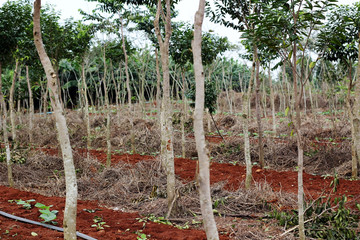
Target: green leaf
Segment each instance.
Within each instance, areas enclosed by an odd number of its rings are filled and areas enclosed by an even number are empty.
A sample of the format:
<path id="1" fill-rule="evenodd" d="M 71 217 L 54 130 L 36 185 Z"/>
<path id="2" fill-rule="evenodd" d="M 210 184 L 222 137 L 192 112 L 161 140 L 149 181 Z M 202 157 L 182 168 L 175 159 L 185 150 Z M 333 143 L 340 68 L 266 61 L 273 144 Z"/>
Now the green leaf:
<path id="1" fill-rule="evenodd" d="M 309 66 L 310 69 L 314 68 L 316 63 L 317 62 L 311 62 Z"/>
<path id="2" fill-rule="evenodd" d="M 49 208 L 53 206 L 52 205 L 48 206 L 45 205 L 41 203 L 37 203 L 36 202 L 35 207 L 37 207 L 41 209 L 51 209 Z"/>
<path id="3" fill-rule="evenodd" d="M 293 53 L 293 50 L 292 49 L 289 53 L 288 58 L 290 61 Z"/>
<path id="4" fill-rule="evenodd" d="M 304 49 L 301 43 L 299 41 L 298 45 L 299 44 L 298 46 L 299 50 L 304 51 Z"/>
<path id="5" fill-rule="evenodd" d="M 289 116 L 288 115 L 290 108 L 288 106 L 285 110 L 285 116 Z"/>

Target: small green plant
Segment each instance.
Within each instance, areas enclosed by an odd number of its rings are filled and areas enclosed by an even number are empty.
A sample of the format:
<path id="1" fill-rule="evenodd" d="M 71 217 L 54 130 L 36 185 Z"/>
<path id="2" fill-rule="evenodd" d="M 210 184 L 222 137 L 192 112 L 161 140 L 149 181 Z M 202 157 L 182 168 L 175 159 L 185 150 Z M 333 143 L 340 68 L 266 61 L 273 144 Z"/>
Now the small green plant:
<path id="1" fill-rule="evenodd" d="M 21 199 L 17 200 L 14 201 L 19 205 L 23 205 L 21 206 L 26 209 L 31 209 L 32 205 L 31 207 L 31 202 L 32 202 L 36 201 L 34 199 L 26 200 L 25 201 Z"/>
<path id="2" fill-rule="evenodd" d="M 42 218 L 44 223 L 50 223 L 56 225 L 57 223 L 58 222 L 54 221 L 57 217 L 58 210 L 51 210 L 50 212 L 50 208 L 54 205 L 51 205 L 47 206 L 41 203 L 37 203 L 36 202 L 35 207 L 39 208 L 39 212 L 42 214 L 38 217 Z"/>
<path id="3" fill-rule="evenodd" d="M 20 164 L 24 164 L 26 161 L 26 151 L 18 149 L 16 150 L 12 150 L 11 155 L 11 161 L 14 163 Z M 5 149 L 2 148 L 0 151 L 0 162 L 6 162 L 6 160 L 7 158 Z"/>
<path id="4" fill-rule="evenodd" d="M 90 213 L 95 213 L 97 211 L 101 211 L 101 209 L 83 209 L 83 211 Z"/>
<path id="5" fill-rule="evenodd" d="M 334 171 L 334 178 L 330 184 L 330 186 L 333 186 L 333 192 L 336 192 L 337 190 L 337 188 L 340 184 L 340 180 L 336 171 Z"/>
<path id="6" fill-rule="evenodd" d="M 147 235 L 143 233 L 142 233 L 141 229 L 140 231 L 138 231 L 135 233 L 139 236 L 137 236 L 137 240 L 145 240 L 149 239 Z"/>
<path id="7" fill-rule="evenodd" d="M 98 216 L 96 216 L 93 218 L 94 224 L 90 226 L 96 228 L 97 231 L 104 230 L 104 227 L 110 227 L 108 224 L 107 226 L 105 221 L 103 221 L 103 218 Z"/>
<path id="8" fill-rule="evenodd" d="M 143 223 L 143 228 L 145 228 L 147 222 L 150 221 L 156 223 L 158 223 L 173 226 L 179 229 L 188 229 L 189 227 L 188 222 L 186 222 L 183 226 L 181 225 L 174 224 L 172 223 L 168 220 L 163 217 L 159 217 L 155 216 L 152 214 L 149 215 L 149 216 L 141 218 L 136 218 L 137 221 Z"/>

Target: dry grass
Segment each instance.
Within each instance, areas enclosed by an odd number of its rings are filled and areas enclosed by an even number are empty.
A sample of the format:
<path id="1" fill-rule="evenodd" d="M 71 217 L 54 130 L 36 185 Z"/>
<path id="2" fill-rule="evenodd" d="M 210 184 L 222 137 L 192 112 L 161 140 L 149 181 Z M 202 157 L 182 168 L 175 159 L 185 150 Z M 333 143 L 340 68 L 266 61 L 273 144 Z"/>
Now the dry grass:
<path id="1" fill-rule="evenodd" d="M 110 169 L 105 168 L 94 159 L 86 160 L 81 155 L 74 153 L 74 160 L 77 171 L 79 198 L 85 200 L 97 200 L 101 203 L 110 207 L 115 207 L 124 211 L 137 211 L 144 215 L 153 214 L 157 216 L 164 216 L 167 207 L 166 194 L 166 176 L 160 165 L 159 161 L 146 161 L 131 165 L 120 163 Z M 271 208 L 270 202 L 276 201 L 279 205 L 294 207 L 295 200 L 294 196 L 287 195 L 272 191 L 271 187 L 265 183 L 255 184 L 253 189 L 247 190 L 241 188 L 233 192 L 223 189 L 224 183 L 219 183 L 212 186 L 211 191 L 214 204 L 218 213 L 217 220 L 223 231 L 231 233 L 234 239 L 239 239 L 243 236 L 249 239 L 256 239 L 279 232 L 279 228 L 269 220 L 263 222 L 258 220 L 258 217 L 264 217 Z M 65 185 L 61 157 L 47 155 L 41 152 L 31 152 L 26 164 L 15 164 L 13 169 L 16 187 L 25 190 L 51 196 L 65 196 Z M 177 179 L 177 190 L 178 194 L 177 207 L 177 213 L 171 217 L 183 223 L 198 219 L 201 215 L 198 192 L 195 182 L 183 183 Z M 0 184 L 6 184 L 6 163 L 0 163 Z M 247 225 L 240 218 L 244 218 L 253 223 Z"/>

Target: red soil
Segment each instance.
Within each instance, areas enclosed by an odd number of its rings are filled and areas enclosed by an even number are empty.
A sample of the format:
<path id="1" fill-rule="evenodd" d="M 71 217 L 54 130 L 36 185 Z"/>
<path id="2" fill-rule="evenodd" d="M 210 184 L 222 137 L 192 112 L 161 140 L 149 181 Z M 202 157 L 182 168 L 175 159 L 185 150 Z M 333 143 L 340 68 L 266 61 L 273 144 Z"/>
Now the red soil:
<path id="1" fill-rule="evenodd" d="M 303 176 L 305 193 L 308 197 L 315 198 L 325 194 L 327 195 L 340 196 L 346 195 L 360 202 L 360 181 L 355 181 L 340 179 L 340 183 L 335 194 L 333 191 L 333 187 L 330 186 L 333 179 L 332 177 L 323 178 L 325 177 L 307 174 L 305 171 Z M 270 169 L 261 169 L 257 167 L 253 167 L 253 178 L 255 182 L 266 182 L 271 185 L 274 191 L 283 191 L 297 194 L 297 172 L 291 171 L 278 172 Z M 245 179 L 246 170 L 244 166 L 220 163 L 211 163 L 210 172 L 211 183 L 221 182 L 222 181 L 226 182 L 225 187 L 230 190 L 236 190 Z M 186 181 L 194 180 L 196 168 L 196 161 L 194 160 L 179 158 L 175 158 L 175 173 Z M 155 160 L 156 157 L 136 154 L 111 154 L 112 165 L 122 161 L 134 164 L 140 161 L 149 160 Z M 98 159 L 101 163 L 106 163 L 106 153 L 99 150 L 90 150 L 91 154 Z M 51 149 L 43 149 L 49 154 L 57 154 L 57 150 Z M 84 153 L 86 150 L 80 150 L 78 151 Z"/>
<path id="2" fill-rule="evenodd" d="M 347 195 L 360 203 L 360 181 L 353 181 L 341 179 L 338 187 L 336 193 L 332 193 L 333 189 L 330 185 L 333 178 L 329 177 L 325 178 L 320 176 L 311 175 L 304 172 L 303 178 L 304 180 L 304 190 L 307 197 L 316 198 L 322 195 L 333 195 L 333 197 Z M 278 172 L 273 170 L 261 169 L 257 167 L 253 167 L 253 177 L 255 182 L 266 182 L 270 184 L 274 191 L 283 191 L 297 194 L 297 172 L 290 171 Z M 239 188 L 241 182 L 245 181 L 246 168 L 243 166 L 229 164 L 211 163 L 210 170 L 211 171 L 210 178 L 212 183 L 224 181 L 226 183 L 225 187 L 230 190 L 235 190 Z M 196 166 L 196 161 L 187 159 L 179 159 L 175 159 L 175 166 L 176 174 L 185 180 L 193 180 L 194 178 Z"/>
<path id="3" fill-rule="evenodd" d="M 115 211 L 99 206 L 97 202 L 91 201 L 78 201 L 77 222 L 77 230 L 82 233 L 93 237 L 97 239 L 106 239 L 133 240 L 140 236 L 134 233 L 139 230 L 148 235 L 150 235 L 150 239 L 165 239 L 169 240 L 176 239 L 184 239 L 191 240 L 206 239 L 204 231 L 189 229 L 183 230 L 167 225 L 147 221 L 145 226 L 135 218 L 142 218 L 136 213 L 126 213 L 119 211 Z M 48 205 L 55 205 L 49 210 L 58 210 L 59 212 L 57 219 L 58 226 L 62 227 L 63 214 L 65 203 L 64 198 L 56 197 L 47 197 L 34 193 L 21 191 L 2 186 L 0 186 L 0 190 L 2 193 L 0 197 L 0 210 L 17 216 L 37 221 L 42 221 L 37 217 L 40 215 L 36 206 L 29 210 L 23 208 L 15 203 L 9 203 L 8 200 L 20 199 L 25 200 L 34 199 L 38 202 Z M 7 239 L 21 240 L 26 239 L 63 239 L 63 233 L 41 227 L 19 222 L 0 216 L 0 239 Z M 98 231 L 90 225 L 94 224 L 93 219 L 96 216 L 100 216 L 110 227 L 102 231 Z M 83 209 L 92 210 L 97 210 L 91 214 Z M 34 232 L 39 235 L 35 237 L 30 234 Z M 220 239 L 228 239 L 225 235 Z"/>
<path id="4" fill-rule="evenodd" d="M 206 239 L 205 232 L 197 230 L 181 230 L 167 225 L 154 223 L 148 221 L 143 229 L 143 223 L 137 220 L 140 216 L 136 213 L 125 213 L 118 211 L 109 210 L 104 207 L 99 206 L 97 202 L 83 201 L 79 201 L 78 206 L 78 216 L 77 221 L 78 227 L 78 231 L 89 235 L 98 239 L 137 239 L 136 231 L 141 230 L 145 233 L 151 235 L 151 239 Z M 0 197 L 0 210 L 19 216 L 39 221 L 37 208 L 26 210 L 22 208 L 14 203 L 8 203 L 8 200 L 15 199 L 21 199 L 25 200 L 32 199 L 47 205 L 55 205 L 52 209 L 59 210 L 59 215 L 57 220 L 60 227 L 62 224 L 64 205 L 64 199 L 59 197 L 46 197 L 33 193 L 21 191 L 0 186 L 0 190 L 2 193 Z M 304 172 L 304 186 L 305 192 L 308 198 L 316 198 L 322 195 L 332 195 L 332 197 L 346 195 L 351 199 L 360 203 L 360 181 L 352 181 L 340 179 L 340 183 L 335 194 L 331 191 L 334 189 L 330 185 L 333 178 L 329 177 L 325 179 L 323 177 L 311 175 Z M 31 225 L 18 222 L 0 217 L 0 237 L 7 239 L 53 239 L 62 237 L 62 233 L 60 233 Z M 275 191 L 287 192 L 297 194 L 297 172 L 288 171 L 282 172 L 277 172 L 273 170 L 261 169 L 253 167 L 253 177 L 256 182 L 266 182 L 270 184 Z M 230 190 L 236 190 L 245 179 L 245 167 L 237 165 L 213 163 L 211 165 L 211 183 L 221 182 L 222 181 L 226 182 L 225 187 Z M 196 165 L 196 160 L 177 158 L 175 160 L 175 173 L 185 181 L 189 181 L 194 180 Z M 122 155 L 116 154 L 112 154 L 112 164 L 122 161 L 130 163 L 135 163 L 145 160 L 156 160 L 151 156 L 144 156 L 136 154 L 131 155 L 127 154 Z M 93 223 L 94 216 L 101 216 L 106 223 L 111 228 L 105 228 L 105 231 L 96 231 L 96 229 L 90 227 Z M 104 164 L 106 160 L 106 153 L 92 149 L 91 154 Z M 52 149 L 43 149 L 46 153 L 56 155 L 59 151 Z M 89 213 L 82 210 L 85 209 L 102 209 L 94 213 Z M 30 232 L 35 232 L 40 235 L 37 237 L 32 237 Z M 85 153 L 85 150 L 79 150 L 80 153 Z M 270 199 L 273 204 L 277 200 Z M 228 239 L 225 235 L 221 239 Z M 9 233 L 4 235 L 6 229 Z"/>

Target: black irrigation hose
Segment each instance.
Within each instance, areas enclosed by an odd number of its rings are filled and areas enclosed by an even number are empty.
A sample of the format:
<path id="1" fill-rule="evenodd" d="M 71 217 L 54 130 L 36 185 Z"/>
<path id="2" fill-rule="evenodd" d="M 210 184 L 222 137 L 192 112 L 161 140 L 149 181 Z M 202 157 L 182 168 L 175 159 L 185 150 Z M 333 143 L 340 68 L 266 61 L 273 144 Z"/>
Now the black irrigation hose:
<path id="1" fill-rule="evenodd" d="M 44 227 L 61 232 L 65 231 L 63 229 L 63 228 L 58 227 L 47 224 L 42 223 L 24 218 L 15 216 L 2 211 L 0 211 L 0 215 L 12 219 L 22 222 L 26 223 L 40 226 Z M 87 240 L 98 240 L 94 238 L 84 234 L 77 232 L 76 231 L 76 235 L 81 238 Z"/>

